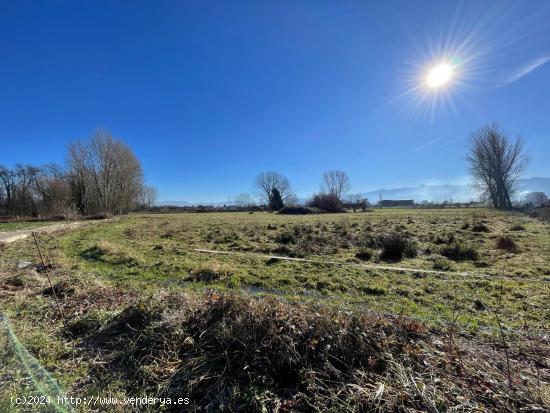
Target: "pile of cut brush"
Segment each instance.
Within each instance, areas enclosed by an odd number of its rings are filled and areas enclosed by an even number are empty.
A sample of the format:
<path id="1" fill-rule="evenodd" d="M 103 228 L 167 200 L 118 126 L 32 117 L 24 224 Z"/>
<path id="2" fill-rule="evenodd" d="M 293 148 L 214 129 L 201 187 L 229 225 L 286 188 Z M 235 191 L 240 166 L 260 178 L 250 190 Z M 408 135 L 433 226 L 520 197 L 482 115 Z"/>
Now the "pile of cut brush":
<path id="1" fill-rule="evenodd" d="M 153 297 L 128 306 L 107 321 L 100 322 L 89 314 L 83 315 L 69 327 L 69 333 L 80 342 L 81 356 L 99 361 L 92 374 L 93 387 L 106 386 L 113 382 L 122 383 L 128 396 L 146 394 L 151 397 L 188 397 L 191 402 L 190 411 L 319 411 L 328 412 L 363 411 L 544 411 L 548 388 L 548 342 L 536 342 L 531 353 L 519 348 L 496 346 L 495 341 L 452 336 L 407 319 L 383 317 L 332 310 L 270 298 L 257 299 L 239 295 L 158 293 Z"/>

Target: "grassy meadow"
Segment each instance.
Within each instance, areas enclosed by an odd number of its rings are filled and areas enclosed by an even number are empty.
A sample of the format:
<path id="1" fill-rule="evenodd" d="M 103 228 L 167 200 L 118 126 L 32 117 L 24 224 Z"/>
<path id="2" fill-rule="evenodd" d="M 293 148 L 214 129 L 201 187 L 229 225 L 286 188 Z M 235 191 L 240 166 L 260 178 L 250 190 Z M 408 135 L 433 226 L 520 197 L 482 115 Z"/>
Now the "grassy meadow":
<path id="1" fill-rule="evenodd" d="M 117 222 L 74 231 L 61 236 L 43 237 L 44 247 L 63 267 L 95 275 L 105 282 L 145 289 L 172 288 L 239 290 L 324 302 L 328 305 L 358 307 L 378 312 L 400 314 L 437 322 L 458 316 L 458 321 L 471 327 L 495 325 L 493 310 L 500 302 L 503 321 L 508 325 L 520 326 L 526 322 L 548 328 L 550 313 L 547 303 L 550 298 L 550 229 L 545 223 L 519 215 L 469 209 L 427 210 L 383 209 L 370 212 L 300 216 L 280 215 L 263 212 L 249 213 L 203 213 L 171 215 L 135 215 Z M 400 233 L 416 247 L 416 256 L 383 258 L 373 239 L 388 233 Z M 35 259 L 35 252 L 28 239 L 22 255 L 19 247 L 13 256 L 21 260 Z M 262 257 L 255 254 L 306 258 L 315 262 L 286 261 Z M 194 248 L 238 252 L 243 255 L 217 255 L 195 252 Z M 419 271 L 406 272 L 375 268 L 379 266 L 419 269 Z M 502 239 L 512 240 L 512 246 L 498 247 Z M 424 273 L 420 270 L 433 270 L 438 273 Z"/>
<path id="2" fill-rule="evenodd" d="M 366 336 L 399 325 L 409 340 L 419 334 L 417 330 L 430 331 L 430 343 L 450 328 L 465 334 L 497 340 L 502 331 L 549 331 L 550 319 L 550 225 L 518 213 L 506 213 L 483 209 L 374 209 L 366 212 L 310 215 L 282 215 L 264 212 L 233 212 L 132 215 L 114 222 L 94 224 L 76 230 L 40 235 L 40 240 L 69 324 L 64 328 L 56 314 L 47 283 L 41 273 L 16 267 L 20 261 L 37 262 L 37 254 L 30 239 L 0 247 L 1 300 L 0 311 L 9 317 L 21 341 L 70 393 L 126 394 L 130 375 L 108 373 L 94 364 L 91 353 L 79 354 L 81 363 L 75 363 L 73 346 L 82 347 L 84 342 L 98 348 L 97 337 L 103 337 L 112 345 L 99 355 L 109 354 L 118 363 L 137 362 L 132 378 L 143 368 L 143 357 L 159 357 L 179 372 L 183 356 L 171 352 L 144 356 L 143 348 L 167 348 L 175 334 L 182 334 L 179 346 L 188 339 L 196 343 L 204 336 L 195 332 L 194 325 L 218 313 L 220 304 L 241 323 L 256 320 L 268 308 L 281 308 L 274 317 L 304 315 L 292 324 L 317 323 L 309 314 L 328 313 L 326 320 L 337 320 L 344 314 L 371 317 L 369 323 L 390 317 L 382 329 L 365 330 Z M 248 406 L 265 406 L 270 412 L 275 403 L 287 403 L 288 383 L 254 384 L 254 394 L 245 397 L 242 378 L 230 384 L 240 399 L 250 397 Z M 120 326 L 137 324 L 154 336 L 168 337 L 163 345 L 153 340 L 145 344 Z M 333 411 L 355 411 L 351 396 L 331 396 Z M 217 326 L 214 342 L 218 343 L 220 331 L 237 328 L 225 318 L 205 324 L 204 331 Z M 190 384 L 187 391 L 198 400 L 217 397 Z M 157 329 L 176 318 L 187 327 L 177 332 Z M 193 250 L 200 249 L 239 253 L 235 255 L 210 254 Z M 442 406 L 451 402 L 441 395 L 437 405 Z M 307 261 L 282 260 L 272 256 L 299 258 Z M 118 353 L 130 343 L 131 355 Z M 340 380 L 357 383 L 357 377 L 346 376 Z M 313 406 L 325 406 L 326 399 L 315 400 Z M 246 335 L 259 332 L 256 323 Z M 399 405 L 397 397 L 383 403 Z M 326 333 L 326 324 L 315 327 Z M 4 397 L 17 389 L 4 390 Z M 322 338 L 312 338 L 315 347 Z M 291 366 L 278 366 L 287 371 Z M 165 391 L 173 391 L 173 383 Z M 112 330 L 125 332 L 115 335 Z"/>

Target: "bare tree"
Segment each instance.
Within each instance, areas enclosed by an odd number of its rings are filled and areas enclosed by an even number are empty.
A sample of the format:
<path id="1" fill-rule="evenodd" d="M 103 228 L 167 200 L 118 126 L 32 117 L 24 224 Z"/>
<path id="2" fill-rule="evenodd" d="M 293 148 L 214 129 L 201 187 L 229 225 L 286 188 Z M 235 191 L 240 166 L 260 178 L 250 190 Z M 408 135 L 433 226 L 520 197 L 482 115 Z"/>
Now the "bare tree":
<path id="1" fill-rule="evenodd" d="M 253 196 L 247 193 L 241 193 L 234 197 L 234 203 L 237 207 L 242 208 L 247 208 L 251 207 L 255 205 L 255 201 Z"/>
<path id="2" fill-rule="evenodd" d="M 144 185 L 142 189 L 141 193 L 139 197 L 139 203 L 142 208 L 150 208 L 154 206 L 158 199 L 158 190 L 154 186 Z"/>
<path id="3" fill-rule="evenodd" d="M 479 189 L 489 197 L 495 209 L 511 209 L 511 198 L 517 190 L 517 183 L 529 161 L 529 156 L 524 152 L 523 142 L 520 137 L 513 143 L 498 125 L 493 123 L 471 132 L 470 145 L 468 159 L 473 177 Z"/>
<path id="4" fill-rule="evenodd" d="M 126 213 L 133 209 L 138 203 L 143 190 L 143 175 L 140 163 L 130 148 L 121 141 L 113 138 L 108 132 L 99 130 L 88 141 L 71 143 L 68 148 L 68 162 L 69 174 L 73 198 L 82 212 L 88 214 L 100 212 L 118 213 Z"/>
<path id="5" fill-rule="evenodd" d="M 362 194 L 358 193 L 356 194 L 352 194 L 348 195 L 348 202 L 351 207 L 352 207 L 354 212 L 356 212 L 356 210 L 360 208 L 363 210 L 365 210 L 368 204 L 368 199 L 364 198 Z"/>
<path id="6" fill-rule="evenodd" d="M 34 181 L 34 193 L 36 194 L 39 207 L 40 214 L 52 216 L 55 215 L 63 215 L 67 216 L 67 211 L 71 210 L 70 188 L 68 180 L 65 172 L 60 165 L 48 164 L 38 169 Z"/>
<path id="7" fill-rule="evenodd" d="M 276 172 L 268 171 L 257 175 L 254 185 L 259 192 L 260 195 L 266 204 L 269 204 L 273 190 L 276 189 L 285 203 L 293 197 L 293 195 L 289 180 L 284 176 Z"/>
<path id="8" fill-rule="evenodd" d="M 0 165 L 0 195 L 0 215 L 25 216 L 58 215 L 63 213 L 63 209 L 69 201 L 69 192 L 65 174 L 60 166 L 52 164 L 39 167 L 17 164 L 13 170 Z"/>
<path id="9" fill-rule="evenodd" d="M 324 190 L 330 194 L 335 196 L 341 201 L 345 193 L 349 192 L 351 185 L 349 178 L 345 172 L 341 170 L 330 170 L 323 173 Z"/>
<path id="10" fill-rule="evenodd" d="M 3 200 L 3 210 L 5 215 L 10 215 L 14 207 L 14 203 L 15 193 L 17 186 L 17 181 L 15 171 L 12 170 L 0 165 L 0 183 L 2 184 Z"/>

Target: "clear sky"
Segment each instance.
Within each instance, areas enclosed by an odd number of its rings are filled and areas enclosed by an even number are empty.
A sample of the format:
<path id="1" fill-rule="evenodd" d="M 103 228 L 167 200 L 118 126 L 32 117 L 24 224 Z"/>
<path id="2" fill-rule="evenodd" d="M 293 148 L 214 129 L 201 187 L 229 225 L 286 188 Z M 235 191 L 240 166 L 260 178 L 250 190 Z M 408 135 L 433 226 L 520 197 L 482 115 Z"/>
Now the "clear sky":
<path id="1" fill-rule="evenodd" d="M 491 121 L 498 121 L 511 136 L 522 135 L 533 158 L 526 176 L 550 176 L 550 1 L 284 1 L 16 1 L 0 2 L 0 164 L 63 162 L 67 141 L 86 137 L 101 126 L 127 142 L 141 159 L 148 182 L 159 188 L 161 200 L 222 201 L 239 192 L 251 192 L 255 174 L 270 169 L 286 174 L 300 197 L 318 190 L 323 169 L 346 169 L 352 181 L 354 192 L 425 183 L 454 183 L 468 180 L 465 140 L 471 130 Z M 424 82 L 430 68 L 442 62 L 452 65 L 454 75 L 446 86 L 430 90 Z"/>

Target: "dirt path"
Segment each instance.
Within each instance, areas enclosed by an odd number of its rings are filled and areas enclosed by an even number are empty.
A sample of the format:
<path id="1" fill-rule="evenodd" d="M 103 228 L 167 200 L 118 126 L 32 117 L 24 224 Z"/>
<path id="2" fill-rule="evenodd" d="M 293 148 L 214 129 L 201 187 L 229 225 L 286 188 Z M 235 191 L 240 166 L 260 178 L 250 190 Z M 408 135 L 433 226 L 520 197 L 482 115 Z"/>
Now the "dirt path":
<path id="1" fill-rule="evenodd" d="M 0 243 L 11 243 L 21 239 L 24 239 L 30 236 L 32 232 L 39 233 L 50 233 L 61 230 L 68 229 L 74 229 L 83 226 L 95 223 L 110 222 L 119 218 L 115 218 L 111 219 L 101 220 L 79 221 L 68 223 L 64 223 L 47 225 L 26 230 L 19 230 L 4 232 L 0 232 Z"/>

